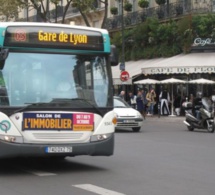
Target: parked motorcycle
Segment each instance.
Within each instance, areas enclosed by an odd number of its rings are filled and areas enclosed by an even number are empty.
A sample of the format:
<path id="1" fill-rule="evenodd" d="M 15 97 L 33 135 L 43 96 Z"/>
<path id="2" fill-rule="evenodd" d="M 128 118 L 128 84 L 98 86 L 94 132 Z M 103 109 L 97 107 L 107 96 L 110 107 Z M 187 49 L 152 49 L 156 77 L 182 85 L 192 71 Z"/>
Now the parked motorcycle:
<path id="1" fill-rule="evenodd" d="M 215 98 L 213 95 L 212 100 L 212 102 L 209 98 L 205 97 L 202 98 L 202 105 L 198 107 L 195 107 L 193 111 L 193 106 L 191 102 L 185 102 L 183 105 L 183 106 L 185 110 L 185 119 L 184 123 L 185 123 L 189 131 L 193 131 L 195 128 L 198 129 L 206 129 L 208 132 L 213 133 L 215 129 L 214 110 L 214 104 Z M 196 117 L 196 111 L 200 113 L 199 118 Z"/>

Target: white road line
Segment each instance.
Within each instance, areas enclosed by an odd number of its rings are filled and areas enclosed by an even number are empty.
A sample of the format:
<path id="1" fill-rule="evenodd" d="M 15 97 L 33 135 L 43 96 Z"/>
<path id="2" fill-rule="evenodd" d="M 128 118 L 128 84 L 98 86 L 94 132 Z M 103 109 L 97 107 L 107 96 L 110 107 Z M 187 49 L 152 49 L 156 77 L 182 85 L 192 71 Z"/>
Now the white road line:
<path id="1" fill-rule="evenodd" d="M 72 185 L 75 187 L 86 190 L 87 191 L 88 191 L 101 195 L 126 195 L 124 194 L 110 190 L 103 188 L 90 184 L 81 184 L 79 185 Z"/>
<path id="2" fill-rule="evenodd" d="M 21 170 L 31 174 L 38 176 L 44 177 L 45 176 L 54 176 L 58 174 L 47 172 L 37 170 L 27 169 L 24 168 Z"/>

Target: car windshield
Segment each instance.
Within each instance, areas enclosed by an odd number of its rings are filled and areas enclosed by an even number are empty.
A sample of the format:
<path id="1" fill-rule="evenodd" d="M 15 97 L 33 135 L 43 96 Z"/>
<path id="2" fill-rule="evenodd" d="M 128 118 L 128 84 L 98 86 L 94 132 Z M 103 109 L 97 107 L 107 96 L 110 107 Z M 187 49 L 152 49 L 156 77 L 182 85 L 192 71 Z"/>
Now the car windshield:
<path id="1" fill-rule="evenodd" d="M 103 107 L 112 106 L 110 85 L 110 77 L 108 76 L 107 61 L 105 56 L 91 55 L 77 55 L 41 53 L 22 53 L 10 52 L 3 69 L 4 70 L 0 70 L 0 106 L 26 106 L 27 104 L 40 103 L 47 103 L 59 99 L 67 100 L 78 99 L 85 99 L 95 106 L 98 107 Z"/>
<path id="2" fill-rule="evenodd" d="M 130 107 L 128 103 L 126 103 L 123 99 L 119 98 L 114 98 L 114 108 L 126 108 Z"/>

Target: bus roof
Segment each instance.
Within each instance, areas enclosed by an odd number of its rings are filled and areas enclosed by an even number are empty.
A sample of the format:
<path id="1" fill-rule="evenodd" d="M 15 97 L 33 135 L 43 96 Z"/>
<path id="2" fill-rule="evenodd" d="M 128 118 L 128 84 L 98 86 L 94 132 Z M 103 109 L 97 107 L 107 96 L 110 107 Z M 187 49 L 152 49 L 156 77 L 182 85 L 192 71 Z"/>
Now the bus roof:
<path id="1" fill-rule="evenodd" d="M 54 27 L 62 27 L 66 28 L 81 29 L 85 30 L 98 31 L 102 33 L 103 34 L 108 34 L 108 31 L 105 29 L 96 28 L 92 27 L 83 26 L 71 25 L 67 24 L 51 23 L 47 23 L 31 22 L 0 22 L 0 27 L 17 26 L 37 26 Z"/>
<path id="2" fill-rule="evenodd" d="M 9 48 L 31 48 L 58 49 L 62 52 L 64 51 L 61 49 L 66 49 L 70 52 L 76 50 L 76 51 L 80 50 L 110 53 L 110 39 L 108 31 L 106 29 L 92 28 L 94 27 L 78 26 L 65 24 L 51 23 L 46 23 L 24 22 L 0 22 L 0 34 L 2 34 L 2 37 L 0 37 L 0 45 Z"/>

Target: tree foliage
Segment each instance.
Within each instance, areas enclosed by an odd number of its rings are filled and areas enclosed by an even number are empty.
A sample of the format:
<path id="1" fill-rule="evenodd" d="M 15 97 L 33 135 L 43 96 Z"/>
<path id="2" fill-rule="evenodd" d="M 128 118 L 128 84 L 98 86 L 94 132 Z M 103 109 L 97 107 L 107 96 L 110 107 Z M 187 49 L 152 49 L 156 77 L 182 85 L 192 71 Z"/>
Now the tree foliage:
<path id="1" fill-rule="evenodd" d="M 105 28 L 105 24 L 107 19 L 108 11 L 108 0 L 64 0 L 66 1 L 66 5 L 64 7 L 62 17 L 62 22 L 60 23 L 65 23 L 65 18 L 68 10 L 72 5 L 72 7 L 76 7 L 80 13 L 86 25 L 87 26 L 91 26 L 90 23 L 90 14 L 93 13 L 99 12 L 100 8 L 97 4 L 101 4 L 101 7 L 104 7 L 104 11 L 103 18 L 101 26 L 101 28 Z M 11 5 L 15 1 L 24 8 L 33 9 L 35 9 L 43 22 L 51 22 L 50 20 L 50 16 L 49 3 L 54 4 L 55 6 L 56 13 L 55 14 L 56 17 L 55 22 L 57 22 L 57 15 L 59 4 L 62 0 L 51 0 L 47 1 L 43 0 L 6 0 L 10 2 Z M 17 7 L 14 3 L 14 7 L 16 7 L 17 9 Z M 0 0 L 0 1 L 5 2 L 4 0 Z"/>
<path id="2" fill-rule="evenodd" d="M 86 25 L 86 26 L 90 26 L 90 21 L 88 17 L 90 12 L 97 12 L 98 10 L 97 6 L 97 2 L 103 6 L 104 8 L 104 13 L 103 20 L 101 26 L 101 28 L 105 28 L 105 25 L 108 13 L 108 0 L 97 0 L 99 1 L 91 0 L 73 0 L 73 1 L 72 5 L 78 9 L 83 18 Z"/>
<path id="3" fill-rule="evenodd" d="M 4 1 L 6 0 L 0 0 L 0 10 L 1 20 L 3 21 L 7 21 L 17 18 L 19 12 L 19 8 L 20 9 L 22 5 L 23 4 L 16 0 L 10 0 Z"/>
<path id="4" fill-rule="evenodd" d="M 185 17 L 178 21 L 171 21 L 164 23 L 160 23 L 157 19 L 153 18 L 149 18 L 142 24 L 137 26 L 131 30 L 127 30 L 126 34 L 132 34 L 133 44 L 125 46 L 126 60 L 133 60 L 153 58 L 160 57 L 167 57 L 171 56 L 176 55 L 182 52 L 186 53 L 190 52 L 190 49 L 193 42 L 194 38 L 198 37 L 203 38 L 210 38 L 215 39 L 215 15 L 209 14 L 207 15 L 196 15 L 194 16 L 190 15 Z M 113 37 L 112 42 L 114 45 L 117 40 L 117 46 L 122 44 L 121 39 Z"/>

